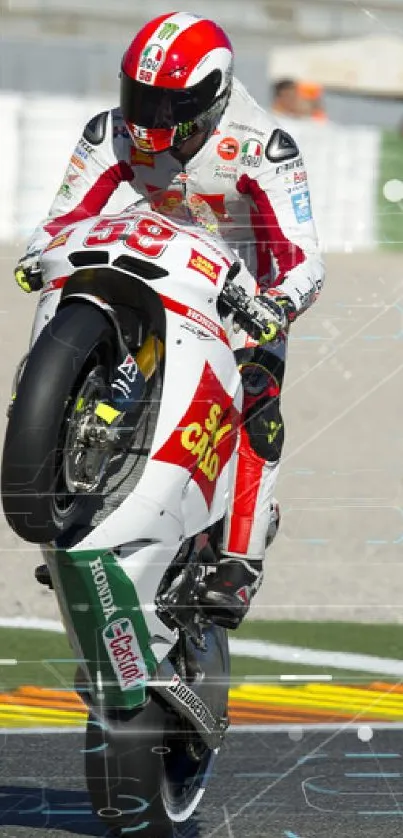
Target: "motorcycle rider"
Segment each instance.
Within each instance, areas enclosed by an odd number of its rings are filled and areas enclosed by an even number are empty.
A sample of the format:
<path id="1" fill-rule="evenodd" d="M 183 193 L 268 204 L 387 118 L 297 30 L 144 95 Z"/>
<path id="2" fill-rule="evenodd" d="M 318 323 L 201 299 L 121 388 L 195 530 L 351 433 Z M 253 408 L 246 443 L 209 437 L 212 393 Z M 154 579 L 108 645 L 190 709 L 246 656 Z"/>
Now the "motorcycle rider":
<path id="1" fill-rule="evenodd" d="M 256 279 L 255 305 L 284 329 L 315 300 L 323 284 L 324 270 L 319 251 L 303 159 L 295 141 L 252 98 L 233 74 L 233 49 L 225 32 L 211 20 L 180 12 L 161 15 L 141 28 L 123 56 L 120 78 L 120 107 L 95 115 L 85 127 L 46 220 L 37 227 L 15 271 L 17 283 L 27 292 L 41 289 L 39 254 L 64 226 L 99 213 L 124 180 L 159 213 L 191 218 L 222 235 Z M 273 494 L 285 432 L 279 406 L 285 348 L 284 339 L 262 347 L 242 331 L 231 342 L 243 375 L 245 395 L 244 420 L 238 447 L 236 471 L 217 572 L 208 574 L 202 602 L 216 622 L 234 629 L 242 621 L 261 582 L 265 548 L 274 535 Z"/>

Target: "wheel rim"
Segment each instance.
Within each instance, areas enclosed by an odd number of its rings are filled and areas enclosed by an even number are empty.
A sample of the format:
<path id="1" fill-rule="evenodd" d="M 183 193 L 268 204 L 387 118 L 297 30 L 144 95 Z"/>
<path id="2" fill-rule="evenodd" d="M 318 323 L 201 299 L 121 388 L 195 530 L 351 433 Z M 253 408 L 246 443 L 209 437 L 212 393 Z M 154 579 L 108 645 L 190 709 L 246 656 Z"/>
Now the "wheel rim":
<path id="1" fill-rule="evenodd" d="M 205 790 L 218 750 L 212 751 L 206 747 L 205 755 L 199 762 L 195 762 L 189 757 L 178 762 L 176 758 L 172 759 L 164 758 L 164 764 L 161 788 L 161 797 L 167 816 L 175 823 L 180 823 L 189 819 L 199 804 Z"/>
<path id="2" fill-rule="evenodd" d="M 75 398 L 68 415 L 63 458 L 63 474 L 66 487 L 73 494 L 76 490 L 74 485 L 79 475 L 80 463 L 83 465 L 86 448 L 82 441 L 81 431 L 86 422 L 86 418 L 93 414 L 96 403 L 106 398 L 108 386 L 106 367 L 98 365 L 89 371 Z M 109 456 L 106 456 L 95 478 L 86 490 L 91 491 L 98 487 L 107 466 Z"/>
<path id="3" fill-rule="evenodd" d="M 64 522 L 73 515 L 79 503 L 80 497 L 73 489 L 70 473 L 71 466 L 69 462 L 74 445 L 73 439 L 77 432 L 77 422 L 75 416 L 79 399 L 88 388 L 89 382 L 92 399 L 99 398 L 104 398 L 107 385 L 107 369 L 101 362 L 100 358 L 102 347 L 98 346 L 94 348 L 87 360 L 85 367 L 84 376 L 77 384 L 66 405 L 65 413 L 60 428 L 60 434 L 55 461 L 55 488 L 53 496 L 53 507 L 55 519 Z"/>

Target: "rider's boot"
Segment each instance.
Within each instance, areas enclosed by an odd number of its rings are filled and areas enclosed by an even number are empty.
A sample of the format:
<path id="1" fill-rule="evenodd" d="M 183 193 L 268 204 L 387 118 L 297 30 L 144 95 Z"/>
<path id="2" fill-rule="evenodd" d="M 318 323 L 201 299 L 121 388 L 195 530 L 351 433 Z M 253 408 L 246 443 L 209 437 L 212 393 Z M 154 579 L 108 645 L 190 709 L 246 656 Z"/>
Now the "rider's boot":
<path id="1" fill-rule="evenodd" d="M 205 579 L 199 598 L 200 603 L 204 612 L 214 623 L 229 629 L 237 629 L 249 610 L 252 599 L 261 585 L 263 577 L 263 561 L 239 554 L 222 552 L 216 572 L 208 574 Z M 279 504 L 274 500 L 271 505 L 271 514 L 266 537 L 266 548 L 272 543 L 278 531 L 280 520 Z"/>
<path id="2" fill-rule="evenodd" d="M 200 601 L 205 615 L 215 623 L 228 629 L 237 629 L 249 609 L 252 598 L 259 588 L 263 577 L 263 562 L 259 560 L 251 560 L 244 556 L 232 554 L 228 555 L 222 553 L 216 572 L 208 575 L 205 580 L 205 585 L 200 595 Z"/>

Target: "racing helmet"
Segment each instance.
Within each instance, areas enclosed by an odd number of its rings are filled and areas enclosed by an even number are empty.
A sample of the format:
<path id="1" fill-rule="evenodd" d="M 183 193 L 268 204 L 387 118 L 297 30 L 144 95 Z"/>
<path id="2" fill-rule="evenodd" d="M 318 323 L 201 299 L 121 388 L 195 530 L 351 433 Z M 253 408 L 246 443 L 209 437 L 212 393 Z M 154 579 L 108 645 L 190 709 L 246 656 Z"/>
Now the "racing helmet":
<path id="1" fill-rule="evenodd" d="M 227 105 L 231 93 L 233 74 L 233 48 L 225 32 L 211 20 L 186 13 L 169 13 L 153 19 L 140 30 L 124 54 L 121 67 L 120 105 L 123 117 L 135 147 L 146 153 L 158 153 L 180 145 L 197 131 L 212 132 L 219 121 Z"/>

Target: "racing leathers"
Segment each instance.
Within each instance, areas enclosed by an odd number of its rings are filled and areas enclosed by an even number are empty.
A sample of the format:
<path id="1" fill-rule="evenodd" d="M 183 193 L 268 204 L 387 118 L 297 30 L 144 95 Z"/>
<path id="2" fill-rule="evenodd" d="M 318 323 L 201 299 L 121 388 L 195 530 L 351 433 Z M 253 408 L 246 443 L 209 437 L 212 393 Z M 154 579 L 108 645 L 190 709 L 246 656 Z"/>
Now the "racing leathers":
<path id="1" fill-rule="evenodd" d="M 153 209 L 167 216 L 193 219 L 218 232 L 237 254 L 256 281 L 255 294 L 261 293 L 284 306 L 289 321 L 309 307 L 318 295 L 325 277 L 311 211 L 310 196 L 303 160 L 295 141 L 251 97 L 239 81 L 235 80 L 229 104 L 219 124 L 200 149 L 186 164 L 182 164 L 168 151 L 153 155 L 133 147 L 119 108 L 97 115 L 87 124 L 71 158 L 62 183 L 46 220 L 34 231 L 27 254 L 40 252 L 63 227 L 85 218 L 99 214 L 122 182 L 127 182 L 133 190 L 133 199 L 144 197 Z M 244 420 L 237 452 L 237 462 L 222 546 L 224 561 L 242 560 L 247 582 L 232 591 L 239 604 L 242 617 L 261 581 L 261 567 L 271 522 L 273 494 L 284 436 L 284 429 L 279 405 L 284 366 L 285 340 L 278 340 L 264 351 L 241 330 L 234 328 L 229 336 L 243 375 L 245 394 Z"/>

